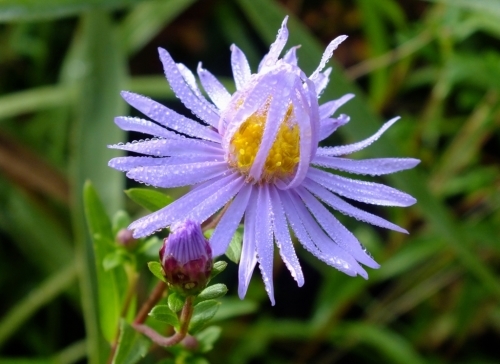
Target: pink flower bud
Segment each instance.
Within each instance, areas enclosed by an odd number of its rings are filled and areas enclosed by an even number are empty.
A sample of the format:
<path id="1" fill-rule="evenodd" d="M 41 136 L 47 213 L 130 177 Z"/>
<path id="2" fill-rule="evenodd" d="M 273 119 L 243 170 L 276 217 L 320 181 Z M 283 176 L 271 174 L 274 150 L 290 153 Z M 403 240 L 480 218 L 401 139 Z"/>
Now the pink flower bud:
<path id="1" fill-rule="evenodd" d="M 170 235 L 164 239 L 164 243 L 159 253 L 161 263 L 164 271 L 165 277 L 171 289 L 185 296 L 195 295 L 203 290 L 208 282 L 212 268 L 212 252 L 209 243 L 203 234 L 200 225 L 192 221 L 188 220 L 172 226 Z"/>

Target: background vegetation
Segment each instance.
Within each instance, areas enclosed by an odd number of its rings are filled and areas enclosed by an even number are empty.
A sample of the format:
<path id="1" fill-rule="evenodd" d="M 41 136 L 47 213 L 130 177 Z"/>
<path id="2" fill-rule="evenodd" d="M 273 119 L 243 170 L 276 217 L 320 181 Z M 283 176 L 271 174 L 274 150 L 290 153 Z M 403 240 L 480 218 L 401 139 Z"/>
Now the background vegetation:
<path id="1" fill-rule="evenodd" d="M 105 145 L 127 140 L 127 135 L 113 124 L 113 116 L 133 114 L 118 95 L 123 88 L 153 97 L 184 113 L 165 82 L 155 48 L 166 47 L 177 60 L 194 70 L 198 61 L 232 87 L 229 46 L 234 42 L 247 53 L 254 70 L 273 39 L 285 14 L 289 14 L 290 46 L 300 43 L 299 64 L 309 73 L 315 68 L 328 41 L 341 34 L 349 34 L 348 40 L 335 52 L 333 79 L 321 99 L 327 100 L 352 91 L 357 97 L 341 110 L 351 116 L 351 122 L 326 143 L 352 142 L 370 135 L 387 119 L 399 114 L 403 117 L 381 140 L 355 157 L 406 156 L 423 160 L 416 169 L 389 176 L 385 181 L 415 196 L 419 202 L 411 209 L 371 209 L 410 230 L 409 236 L 373 228 L 351 219 L 342 219 L 383 266 L 378 271 L 370 271 L 370 279 L 350 278 L 322 264 L 298 247 L 305 271 L 306 285 L 299 290 L 280 261 L 276 260 L 276 306 L 271 308 L 260 279 L 256 274 L 243 304 L 236 300 L 236 265 L 231 263 L 221 279 L 231 288 L 217 319 L 223 333 L 206 359 L 214 363 L 498 363 L 500 331 L 500 190 L 500 100 L 500 1 L 496 0 L 355 0 L 197 0 L 1 0 L 0 9 L 0 363 L 104 363 L 107 349 L 98 326 L 97 284 L 91 244 L 85 223 L 82 199 L 84 181 L 90 179 L 100 195 L 110 217 L 123 208 L 136 217 L 146 212 L 125 197 L 125 175 L 107 168 L 107 161 L 118 152 L 107 150 Z M 167 353 L 158 347 L 143 362 L 154 362 Z M 140 280 L 140 299 L 145 296 L 150 281 Z M 245 315 L 225 320 L 232 309 Z"/>

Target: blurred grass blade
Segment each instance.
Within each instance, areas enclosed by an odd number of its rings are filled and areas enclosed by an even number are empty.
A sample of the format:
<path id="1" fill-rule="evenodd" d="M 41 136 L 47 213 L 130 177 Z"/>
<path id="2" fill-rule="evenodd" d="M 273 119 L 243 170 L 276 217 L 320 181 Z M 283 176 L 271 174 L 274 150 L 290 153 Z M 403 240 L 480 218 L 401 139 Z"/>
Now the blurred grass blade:
<path id="1" fill-rule="evenodd" d="M 427 362 L 419 356 L 405 339 L 396 333 L 384 328 L 375 326 L 368 323 L 351 323 L 337 326 L 331 336 L 334 341 L 338 338 L 344 341 L 346 337 L 352 340 L 359 341 L 371 347 L 385 356 L 389 360 L 383 362 L 388 362 L 404 364 L 422 364 Z"/>
<path id="2" fill-rule="evenodd" d="M 0 226 L 2 230 L 9 234 L 12 239 L 16 244 L 16 247 L 23 252 L 27 260 L 41 271 L 50 274 L 54 273 L 73 259 L 73 251 L 70 245 L 71 238 L 63 228 L 51 218 L 33 201 L 17 189 L 5 184 L 0 178 L 0 188 L 8 194 L 4 203 L 7 213 L 0 215 Z"/>
<path id="3" fill-rule="evenodd" d="M 34 289 L 22 300 L 16 303 L 16 305 L 0 319 L 0 347 L 10 335 L 14 332 L 38 310 L 53 299 L 72 284 L 76 278 L 77 272 L 75 265 L 71 262 L 70 264 L 54 274 L 41 283 L 38 287 Z"/>
<path id="4" fill-rule="evenodd" d="M 114 252 L 113 244 L 114 240 L 112 233 L 111 223 L 94 188 L 90 182 L 86 182 L 84 189 L 84 199 L 86 216 L 94 244 L 95 261 L 97 276 L 97 289 L 99 305 L 99 315 L 101 327 L 104 336 L 109 342 L 113 342 L 117 329 L 122 308 L 122 299 L 126 290 L 127 278 L 124 271 L 120 269 L 115 269 L 107 270 L 103 263 L 105 257 Z"/>
<path id="5" fill-rule="evenodd" d="M 122 50 L 129 54 L 133 54 L 144 47 L 159 31 L 165 27 L 196 0 L 155 0 L 153 1 L 146 1 L 137 5 L 123 20 L 119 28 Z"/>
<path id="6" fill-rule="evenodd" d="M 464 8 L 464 9 L 480 11 L 488 13 L 498 17 L 500 17 L 500 8 L 498 0 L 473 0 L 475 1 L 467 0 L 428 0 L 426 1 L 441 3 L 451 6 Z"/>
<path id="7" fill-rule="evenodd" d="M 99 328 L 96 268 L 92 243 L 86 228 L 83 204 L 83 188 L 85 180 L 92 180 L 99 195 L 104 197 L 102 202 L 109 216 L 121 208 L 123 203 L 123 179 L 121 175 L 107 167 L 107 161 L 117 154 L 106 149 L 107 144 L 118 142 L 124 139 L 124 133 L 111 122 L 115 116 L 123 113 L 124 104 L 119 97 L 119 92 L 123 87 L 126 75 L 125 68 L 126 61 L 118 46 L 116 34 L 109 15 L 99 11 L 87 12 L 82 18 L 80 25 L 63 66 L 62 79 L 65 84 L 75 87 L 77 96 L 74 102 L 74 116 L 76 120 L 72 131 L 71 172 L 74 229 L 79 249 L 79 258 L 82 269 L 81 283 L 82 297 L 87 335 L 89 362 L 93 364 L 99 364 L 106 361 L 108 346 L 104 343 Z M 119 315 L 119 311 L 113 314 Z"/>
<path id="8" fill-rule="evenodd" d="M 19 115 L 68 104 L 70 100 L 71 93 L 70 89 L 60 85 L 53 85 L 49 86 L 44 86 L 21 91 L 1 96 L 0 99 L 0 120 Z"/>
<path id="9" fill-rule="evenodd" d="M 426 183 L 427 179 L 417 168 L 387 177 L 395 186 L 413 195 L 418 201 L 416 208 L 424 212 L 422 215 L 426 217 L 430 226 L 443 238 L 457 255 L 465 267 L 493 294 L 500 300 L 500 282 L 492 270 L 479 259 L 472 249 L 474 242 L 466 241 L 467 236 L 461 232 L 461 228 L 444 205 L 431 192 Z M 364 139 L 380 127 L 381 123 L 380 118 L 373 114 L 358 88 L 348 80 L 342 72 L 334 71 L 330 78 L 330 87 L 327 87 L 322 96 L 323 100 L 333 99 L 347 93 L 353 93 L 357 96 L 342 108 L 351 118 L 351 122 L 339 129 L 349 140 L 358 141 Z M 262 0 L 237 0 L 243 10 L 265 42 L 269 44 L 275 40 L 277 30 L 286 14 L 285 9 L 275 3 Z M 288 44 L 292 45 L 301 44 L 299 51 L 300 65 L 307 73 L 315 69 L 321 57 L 324 47 L 310 33 L 310 32 L 291 15 L 289 22 L 290 35 Z M 373 157 L 398 156 L 397 143 L 391 139 L 391 132 L 383 136 L 384 142 L 375 143 L 366 150 L 367 157 Z M 300 54 L 304 54 L 308 56 L 300 58 Z"/>
<path id="10" fill-rule="evenodd" d="M 141 0 L 50 0 L 2 0 L 0 3 L 0 22 L 8 22 L 34 20 L 45 20 L 76 15 L 95 8 L 114 9 L 140 2 Z"/>

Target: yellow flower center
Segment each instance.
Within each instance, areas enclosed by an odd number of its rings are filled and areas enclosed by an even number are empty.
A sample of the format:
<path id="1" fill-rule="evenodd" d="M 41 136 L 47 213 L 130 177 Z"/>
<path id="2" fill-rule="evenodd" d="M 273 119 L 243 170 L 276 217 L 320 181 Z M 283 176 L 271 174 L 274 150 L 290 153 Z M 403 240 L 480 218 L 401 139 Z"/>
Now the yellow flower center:
<path id="1" fill-rule="evenodd" d="M 270 149 L 266 159 L 260 181 L 271 182 L 278 178 L 282 178 L 293 174 L 300 158 L 300 153 L 299 142 L 300 138 L 299 127 L 296 122 L 292 122 L 293 111 L 293 107 L 290 106 L 280 126 L 275 140 Z M 268 110 L 268 106 L 262 111 L 258 111 L 245 120 L 233 136 L 230 143 L 230 154 L 229 162 L 231 166 L 239 171 L 243 174 L 248 176 L 260 146 L 265 126 Z"/>

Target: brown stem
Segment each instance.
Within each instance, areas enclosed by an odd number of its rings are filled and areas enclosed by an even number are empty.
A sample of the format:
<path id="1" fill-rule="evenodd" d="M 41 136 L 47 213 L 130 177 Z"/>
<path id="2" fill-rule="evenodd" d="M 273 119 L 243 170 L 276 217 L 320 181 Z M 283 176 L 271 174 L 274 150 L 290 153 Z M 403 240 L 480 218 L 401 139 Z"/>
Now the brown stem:
<path id="1" fill-rule="evenodd" d="M 216 216 L 211 220 L 207 222 L 202 227 L 203 232 L 213 228 L 218 224 L 222 217 L 229 207 L 231 203 L 232 202 L 228 202 Z"/>
<path id="2" fill-rule="evenodd" d="M 143 324 L 147 318 L 149 313 L 157 302 L 162 298 L 163 294 L 166 289 L 166 284 L 161 280 L 155 287 L 153 291 L 146 301 L 142 306 L 139 312 L 134 321 L 134 324 Z"/>
<path id="3" fill-rule="evenodd" d="M 179 343 L 185 339 L 190 338 L 185 342 L 187 348 L 192 348 L 197 347 L 197 343 L 193 337 L 187 336 L 188 327 L 193 313 L 193 297 L 189 295 L 186 300 L 180 316 L 180 328 L 178 332 L 169 337 L 165 337 L 156 332 L 155 330 L 144 324 L 136 322 L 132 323 L 133 328 L 147 336 L 155 343 L 161 346 L 167 347 L 175 345 Z"/>

